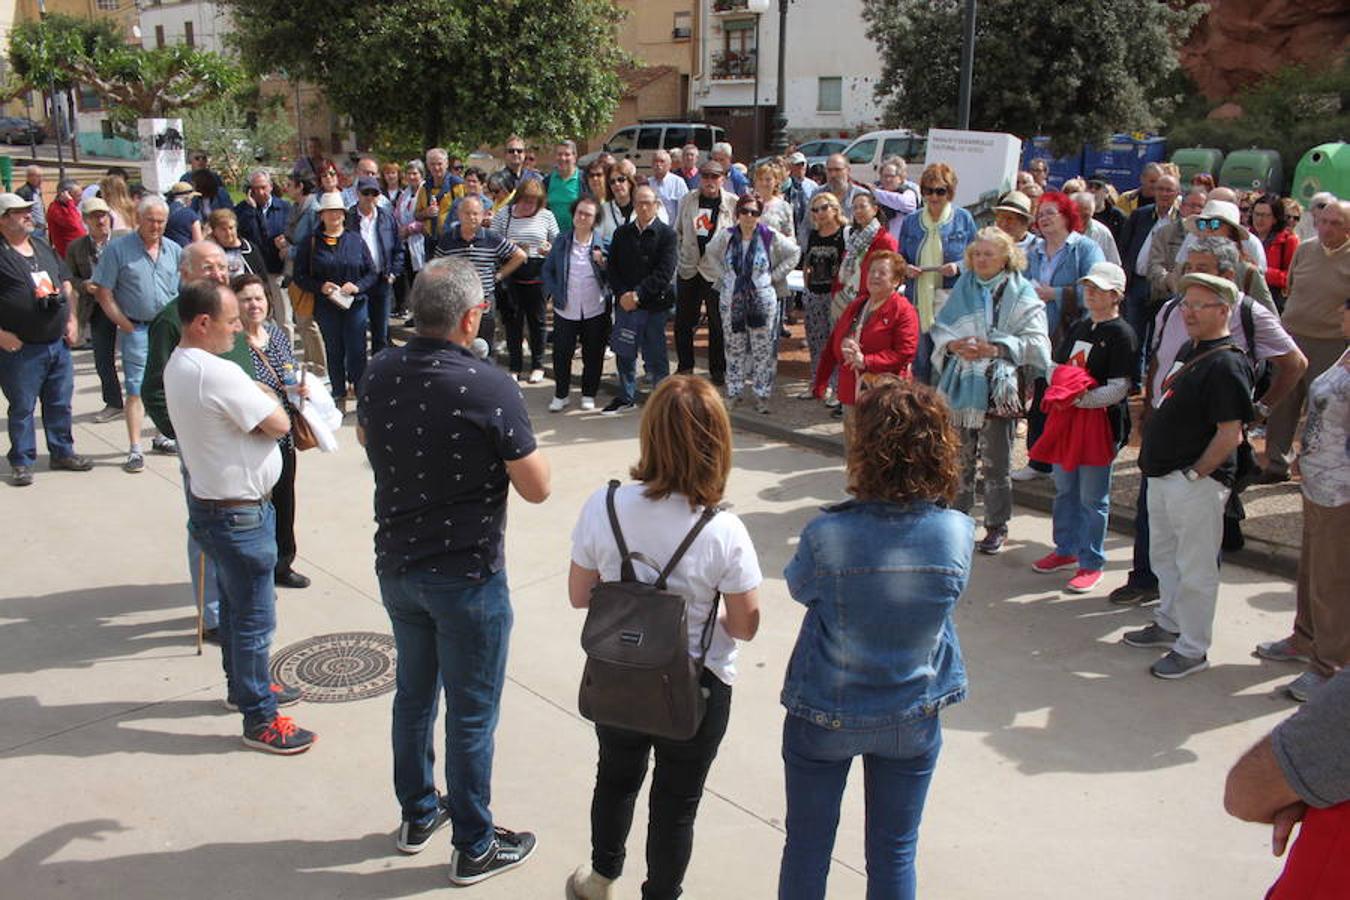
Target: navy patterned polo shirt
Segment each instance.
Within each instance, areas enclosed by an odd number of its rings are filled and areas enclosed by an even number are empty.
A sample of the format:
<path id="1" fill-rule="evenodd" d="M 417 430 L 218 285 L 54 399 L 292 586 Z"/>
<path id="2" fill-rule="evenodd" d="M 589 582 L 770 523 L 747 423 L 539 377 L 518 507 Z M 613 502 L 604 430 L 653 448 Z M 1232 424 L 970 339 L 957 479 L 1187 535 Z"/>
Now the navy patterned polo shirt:
<path id="1" fill-rule="evenodd" d="M 527 457 L 537 447 L 522 393 L 512 376 L 457 344 L 417 336 L 402 348 L 391 348 L 371 359 L 358 392 L 358 420 L 365 433 L 367 455 L 375 476 L 376 572 L 385 576 L 416 570 L 481 579 L 504 568 L 504 535 L 509 480 L 504 462 Z"/>

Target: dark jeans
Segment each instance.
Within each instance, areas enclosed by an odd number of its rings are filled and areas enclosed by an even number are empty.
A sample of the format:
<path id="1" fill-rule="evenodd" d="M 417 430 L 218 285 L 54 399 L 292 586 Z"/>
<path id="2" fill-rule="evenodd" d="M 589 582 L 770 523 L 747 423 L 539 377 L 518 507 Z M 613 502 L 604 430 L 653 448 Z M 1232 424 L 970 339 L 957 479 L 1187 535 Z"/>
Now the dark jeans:
<path id="1" fill-rule="evenodd" d="M 105 316 L 100 307 L 96 306 L 91 313 L 90 328 L 95 368 L 101 387 L 102 400 L 105 406 L 120 409 L 124 404 L 121 384 L 116 369 L 116 351 L 117 327 Z"/>
<path id="2" fill-rule="evenodd" d="M 649 815 L 646 853 L 647 878 L 642 887 L 643 900 L 664 900 L 678 897 L 692 851 L 694 822 L 706 778 L 725 732 L 730 714 L 731 688 L 705 670 L 701 683 L 709 691 L 705 717 L 693 739 L 676 741 L 605 726 L 595 726 L 600 750 L 591 813 L 593 870 L 607 878 L 621 876 L 626 855 L 625 846 L 632 822 L 636 798 L 645 779 L 650 753 L 655 750 L 655 765 L 649 800 Z"/>
<path id="3" fill-rule="evenodd" d="M 1027 415 L 1027 424 L 1026 445 L 1029 451 L 1043 433 L 1047 415 L 1041 410 L 1041 403 L 1047 387 L 1046 379 L 1036 378 L 1033 388 L 1033 399 Z M 1053 470 L 1051 464 L 1034 461 L 1029 461 L 1029 467 L 1040 472 L 1049 473 Z"/>
<path id="4" fill-rule="evenodd" d="M 367 303 L 370 338 L 370 355 L 373 356 L 388 347 L 389 319 L 394 286 L 382 276 L 367 294 Z"/>
<path id="5" fill-rule="evenodd" d="M 276 700 L 270 688 L 269 659 L 270 645 L 275 626 L 275 591 L 273 582 L 276 559 L 275 510 L 269 501 L 256 506 L 218 507 L 204 501 L 189 499 L 189 529 L 215 565 L 220 601 L 219 635 L 222 649 L 222 664 L 226 674 L 228 698 L 237 704 L 243 714 L 246 731 L 271 721 L 276 715 Z"/>
<path id="6" fill-rule="evenodd" d="M 583 320 L 573 320 L 557 315 L 555 310 L 553 324 L 555 397 L 566 398 L 570 390 L 571 368 L 578 340 L 580 341 L 583 367 L 581 392 L 583 396 L 595 398 L 600 384 L 606 342 L 610 323 L 608 314 L 603 312 L 596 316 Z"/>
<path id="7" fill-rule="evenodd" d="M 1141 385 L 1144 376 L 1149 344 L 1147 333 L 1152 320 L 1152 314 L 1156 309 L 1150 310 L 1150 297 L 1151 291 L 1146 278 L 1136 277 L 1129 286 L 1121 311 L 1123 316 L 1138 338 L 1138 350 L 1135 363 L 1131 371 L 1131 382 L 1134 387 Z"/>
<path id="8" fill-rule="evenodd" d="M 483 339 L 488 345 L 488 353 L 487 357 L 489 360 L 493 359 L 493 347 L 496 330 L 496 315 L 490 311 L 483 314 L 480 320 L 480 326 L 476 337 Z"/>
<path id="9" fill-rule="evenodd" d="M 669 374 L 669 361 L 666 340 L 666 325 L 669 318 L 669 310 L 649 311 L 638 349 L 644 362 L 644 368 L 653 389 Z M 630 357 L 616 355 L 616 367 L 619 386 L 619 395 L 629 402 L 636 401 L 636 356 Z"/>
<path id="10" fill-rule="evenodd" d="M 495 731 L 505 676 L 509 637 L 513 620 L 505 570 L 479 580 L 413 570 L 398 574 L 384 574 L 379 577 L 382 599 L 392 624 L 397 653 L 397 675 L 392 732 L 395 790 L 404 820 L 425 824 L 435 817 L 437 801 L 434 771 L 437 704 L 442 688 L 446 694 L 445 747 L 446 806 L 452 823 L 454 847 L 475 857 L 486 851 L 493 837 L 493 821 L 489 808 Z"/>
<path id="11" fill-rule="evenodd" d="M 392 314 L 397 315 L 407 314 L 407 300 L 414 275 L 410 268 L 407 268 L 397 277 L 392 286 L 393 296 L 393 307 Z"/>
<path id="12" fill-rule="evenodd" d="M 366 362 L 366 337 L 368 313 L 366 300 L 358 298 L 349 309 L 343 310 L 322 296 L 315 299 L 315 318 L 322 334 L 326 352 L 332 393 L 335 400 L 345 397 L 349 383 L 354 392 L 364 373 Z"/>
<path id="13" fill-rule="evenodd" d="M 788 715 L 784 724 L 782 750 L 787 788 L 786 840 L 780 867 L 779 900 L 823 900 L 826 896 L 826 882 L 839 819 L 840 802 L 854 756 L 863 756 L 866 808 L 865 845 L 868 900 L 912 900 L 915 896 L 915 858 L 918 830 L 928 790 L 941 746 L 941 729 L 937 715 L 908 720 L 884 729 L 857 731 L 824 729 L 799 716 Z"/>
<path id="14" fill-rule="evenodd" d="M 292 442 L 280 446 L 283 463 L 283 467 L 279 480 L 273 488 L 272 496 L 276 515 L 277 572 L 285 572 L 290 570 L 297 552 L 294 527 L 296 510 L 296 499 L 295 488 L 297 453 Z"/>
<path id="15" fill-rule="evenodd" d="M 42 405 L 42 421 L 48 452 L 53 459 L 74 456 L 71 407 L 73 388 L 73 365 L 70 350 L 62 338 L 48 343 L 25 344 L 17 351 L 0 350 L 0 388 L 8 402 L 8 432 L 10 447 L 7 458 L 11 466 L 33 466 L 37 459 L 35 413 L 38 400 Z"/>
<path id="16" fill-rule="evenodd" d="M 542 359 L 544 339 L 546 302 L 541 284 L 518 284 L 513 282 L 508 286 L 513 313 L 505 319 L 510 371 L 517 373 L 524 371 L 522 346 L 522 336 L 528 341 L 530 353 L 530 369 L 542 369 Z"/>
<path id="17" fill-rule="evenodd" d="M 1141 476 L 1136 505 L 1135 530 L 1131 571 L 1128 576 L 1128 584 L 1137 588 L 1156 589 L 1159 582 L 1151 567 L 1149 544 L 1149 525 L 1147 495 L 1147 478 Z"/>
<path id="18" fill-rule="evenodd" d="M 693 278 L 678 280 L 674 331 L 678 371 L 689 372 L 694 369 L 694 336 L 702 311 L 706 308 L 708 327 L 708 366 L 710 374 L 714 379 L 724 378 L 726 369 L 724 340 L 718 296 L 712 285 L 696 274 Z"/>

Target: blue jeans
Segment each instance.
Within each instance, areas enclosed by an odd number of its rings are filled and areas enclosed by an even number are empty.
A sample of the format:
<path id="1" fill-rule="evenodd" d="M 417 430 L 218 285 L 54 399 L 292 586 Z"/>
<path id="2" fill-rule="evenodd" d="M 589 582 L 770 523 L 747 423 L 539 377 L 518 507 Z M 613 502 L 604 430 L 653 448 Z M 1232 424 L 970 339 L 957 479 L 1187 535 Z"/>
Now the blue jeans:
<path id="1" fill-rule="evenodd" d="M 271 721 L 276 715 L 276 701 L 270 688 L 269 659 L 271 639 L 275 628 L 274 570 L 276 565 L 275 512 L 269 500 L 254 506 L 222 507 L 189 497 L 189 529 L 216 568 L 216 581 L 219 594 L 219 631 L 228 697 L 240 707 L 246 731 Z"/>
<path id="2" fill-rule="evenodd" d="M 916 355 L 913 361 L 911 370 L 913 379 L 918 382 L 927 385 L 934 384 L 940 372 L 934 372 L 932 366 L 932 355 L 935 349 L 933 340 L 930 332 L 925 331 L 920 334 Z"/>
<path id="3" fill-rule="evenodd" d="M 1056 494 L 1052 507 L 1053 533 L 1057 554 L 1077 557 L 1079 568 L 1099 572 L 1104 567 L 1104 543 L 1110 507 L 1111 466 L 1079 466 L 1068 472 L 1058 465 L 1053 465 L 1053 472 Z"/>
<path id="4" fill-rule="evenodd" d="M 370 337 L 370 355 L 374 356 L 388 346 L 388 326 L 394 286 L 381 276 L 367 294 L 367 301 Z M 353 379 L 355 385 L 358 379 Z"/>
<path id="5" fill-rule="evenodd" d="M 787 714 L 784 726 L 782 751 L 785 767 L 787 796 L 786 841 L 780 868 L 778 900 L 823 900 L 839 818 L 840 803 L 853 757 L 862 755 L 865 775 L 867 892 L 868 900 L 912 900 L 915 896 L 915 856 L 919 823 L 942 741 L 938 715 L 908 720 L 887 728 L 865 731 L 834 730 L 820 727 L 801 717 Z"/>
<path id="6" fill-rule="evenodd" d="M 346 396 L 348 385 L 355 389 L 363 376 L 366 362 L 366 335 L 368 315 L 367 303 L 364 298 L 357 298 L 349 309 L 343 310 L 325 298 L 319 296 L 315 301 L 315 319 L 322 335 L 326 353 L 332 393 L 335 400 Z"/>
<path id="7" fill-rule="evenodd" d="M 188 569 L 193 592 L 193 603 L 195 608 L 196 599 L 199 594 L 203 597 L 203 628 L 207 630 L 218 628 L 220 621 L 220 593 L 217 582 L 216 566 L 210 557 L 205 552 L 193 533 L 190 519 L 191 515 L 191 495 L 190 480 L 186 467 L 182 464 L 180 455 L 180 468 L 189 516 L 187 532 L 187 551 Z"/>
<path id="8" fill-rule="evenodd" d="M 669 310 L 649 312 L 643 333 L 640 338 L 640 349 L 646 374 L 650 377 L 653 389 L 670 373 L 665 332 Z M 630 357 L 619 356 L 615 358 L 621 398 L 632 403 L 636 396 L 636 356 Z"/>
<path id="9" fill-rule="evenodd" d="M 441 688 L 447 697 L 445 749 L 446 806 L 453 826 L 452 844 L 475 857 L 486 851 L 493 837 L 493 822 L 489 807 L 495 728 L 497 723 L 513 617 L 505 570 L 479 580 L 415 570 L 379 576 L 382 599 L 391 620 L 397 651 L 397 674 L 392 731 L 395 789 L 404 820 L 424 824 L 436 815 L 434 727 Z"/>
<path id="10" fill-rule="evenodd" d="M 14 352 L 0 350 L 0 388 L 8 402 L 8 431 L 10 446 L 7 458 L 11 466 L 33 466 L 36 462 L 35 407 L 41 399 L 43 426 L 48 451 L 52 458 L 74 456 L 71 406 L 73 387 L 73 366 L 70 351 L 62 339 L 51 342 L 26 344 Z"/>

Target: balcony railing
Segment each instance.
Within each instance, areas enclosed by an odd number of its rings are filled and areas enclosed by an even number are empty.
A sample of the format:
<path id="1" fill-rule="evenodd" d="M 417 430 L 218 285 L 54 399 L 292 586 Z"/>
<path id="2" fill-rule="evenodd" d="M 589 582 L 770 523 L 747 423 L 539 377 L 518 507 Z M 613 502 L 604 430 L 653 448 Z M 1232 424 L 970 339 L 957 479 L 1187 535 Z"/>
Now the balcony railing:
<path id="1" fill-rule="evenodd" d="M 713 0 L 712 9 L 715 14 L 742 13 L 748 11 L 748 0 Z"/>
<path id="2" fill-rule="evenodd" d="M 711 78 L 718 80 L 741 79 L 754 79 L 756 69 L 756 52 L 752 51 L 715 51 L 712 55 Z"/>

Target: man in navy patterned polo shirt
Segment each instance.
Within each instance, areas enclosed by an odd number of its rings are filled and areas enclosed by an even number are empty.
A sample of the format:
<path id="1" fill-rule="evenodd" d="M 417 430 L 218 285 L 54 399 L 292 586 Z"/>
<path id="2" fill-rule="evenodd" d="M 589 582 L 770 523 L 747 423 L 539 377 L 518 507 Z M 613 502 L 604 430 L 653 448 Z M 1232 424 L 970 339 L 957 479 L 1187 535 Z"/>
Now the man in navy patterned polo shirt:
<path id="1" fill-rule="evenodd" d="M 495 729 L 503 683 L 512 615 L 504 559 L 504 529 L 509 486 L 528 502 L 542 503 L 550 492 L 550 467 L 536 444 L 523 396 L 512 377 L 469 351 L 487 304 L 476 270 L 463 260 L 435 259 L 421 271 L 410 298 L 417 329 L 416 338 L 371 360 L 359 390 L 358 433 L 375 475 L 376 569 L 397 646 L 397 689 L 393 706 L 394 785 L 403 815 L 396 846 L 403 852 L 418 853 L 447 819 L 452 825 L 451 882 L 470 885 L 524 862 L 535 846 L 534 835 L 495 827 L 488 805 Z M 441 799 L 435 788 L 433 737 L 440 685 L 447 694 L 445 765 L 448 795 Z"/>

